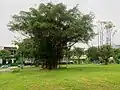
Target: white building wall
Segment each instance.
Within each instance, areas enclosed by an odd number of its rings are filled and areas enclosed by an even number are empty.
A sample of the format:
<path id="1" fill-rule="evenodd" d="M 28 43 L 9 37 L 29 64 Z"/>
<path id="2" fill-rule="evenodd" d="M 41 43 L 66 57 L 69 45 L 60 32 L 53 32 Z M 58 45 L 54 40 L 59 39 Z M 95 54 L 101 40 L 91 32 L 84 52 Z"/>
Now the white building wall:
<path id="1" fill-rule="evenodd" d="M 2 64 L 2 59 L 0 59 L 0 64 Z"/>

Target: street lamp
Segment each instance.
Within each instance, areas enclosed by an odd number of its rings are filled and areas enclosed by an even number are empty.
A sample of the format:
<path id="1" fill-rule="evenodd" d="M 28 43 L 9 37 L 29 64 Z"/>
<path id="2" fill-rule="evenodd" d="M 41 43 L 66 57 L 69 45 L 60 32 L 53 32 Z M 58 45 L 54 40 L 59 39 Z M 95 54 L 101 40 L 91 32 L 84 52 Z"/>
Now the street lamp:
<path id="1" fill-rule="evenodd" d="M 20 65 L 21 63 L 20 68 L 23 69 L 23 53 L 20 51 L 18 51 L 18 52 L 20 63 Z M 18 50 L 19 46 L 17 45 L 16 44 L 17 50 Z"/>

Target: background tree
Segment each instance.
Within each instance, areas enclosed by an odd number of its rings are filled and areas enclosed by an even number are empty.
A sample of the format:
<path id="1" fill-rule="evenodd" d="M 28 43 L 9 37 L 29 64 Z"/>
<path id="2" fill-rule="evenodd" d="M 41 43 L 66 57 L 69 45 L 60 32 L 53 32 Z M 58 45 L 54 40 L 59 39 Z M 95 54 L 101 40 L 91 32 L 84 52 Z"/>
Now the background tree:
<path id="1" fill-rule="evenodd" d="M 87 55 L 91 62 L 97 62 L 98 64 L 99 60 L 99 51 L 97 47 L 92 47 L 88 48 L 88 50 L 86 52 Z"/>
<path id="2" fill-rule="evenodd" d="M 72 51 L 74 56 L 76 56 L 78 60 L 78 64 L 82 63 L 82 60 L 81 62 L 80 58 L 84 53 L 84 49 L 79 47 L 74 47 L 74 49 Z"/>
<path id="3" fill-rule="evenodd" d="M 110 57 L 114 57 L 114 51 L 112 47 L 110 46 L 112 45 L 104 45 L 100 47 L 99 51 L 100 53 L 100 57 L 104 60 L 104 64 L 107 65 L 109 63 L 109 59 Z"/>
<path id="4" fill-rule="evenodd" d="M 116 48 L 118 49 L 113 49 L 114 51 L 114 56 L 113 56 L 115 60 L 115 61 L 118 65 L 120 62 L 120 48 Z"/>
<path id="5" fill-rule="evenodd" d="M 16 46 L 17 44 L 19 48 L 18 49 L 18 53 L 21 52 L 24 56 L 26 58 L 34 58 L 34 54 L 33 56 L 35 50 L 34 43 L 32 39 L 33 38 L 25 38 L 27 39 L 22 39 L 24 40 L 20 42 L 16 41 L 14 43 Z"/>
<path id="6" fill-rule="evenodd" d="M 107 33 L 106 38 L 106 44 L 108 45 L 112 45 L 112 39 L 116 31 L 114 31 L 114 27 L 115 27 L 113 23 L 110 21 L 105 21 L 103 22 L 104 24 L 104 28 L 106 31 L 106 35 Z"/>
<path id="7" fill-rule="evenodd" d="M 30 59 L 32 63 L 33 61 L 35 65 L 38 66 L 39 66 L 40 62 L 39 63 L 37 57 L 39 56 L 36 56 L 36 50 L 37 52 L 35 45 L 35 44 L 32 38 L 25 38 L 27 39 L 23 39 L 21 42 L 17 41 L 16 41 L 13 43 L 19 47 L 17 51 L 17 54 L 15 55 L 17 60 L 19 60 L 20 56 L 21 53 L 22 57 L 24 57 L 24 59 Z"/>
<path id="8" fill-rule="evenodd" d="M 0 50 L 0 58 L 3 60 L 7 60 L 11 58 L 11 53 L 7 50 Z"/>
<path id="9" fill-rule="evenodd" d="M 67 9 L 67 7 L 63 4 L 62 3 L 56 4 L 51 3 L 43 4 L 44 3 L 40 4 L 38 8 L 30 8 L 28 12 L 26 11 L 22 11 L 18 14 L 20 15 L 15 15 L 11 18 L 13 18 L 13 20 L 9 22 L 8 26 L 11 31 L 16 31 L 21 32 L 30 36 L 34 40 L 36 48 L 36 56 L 40 56 L 37 58 L 44 60 L 45 69 L 46 68 L 50 69 L 55 68 L 57 68 L 58 62 L 60 60 L 64 57 L 63 56 L 62 54 L 64 49 L 66 49 L 71 46 L 78 42 L 86 43 L 91 39 L 92 39 L 95 34 L 93 30 L 94 25 L 93 24 L 93 18 L 94 18 L 93 14 L 87 14 L 85 15 L 80 12 L 77 7 L 78 6 L 71 8 L 73 9 Z"/>

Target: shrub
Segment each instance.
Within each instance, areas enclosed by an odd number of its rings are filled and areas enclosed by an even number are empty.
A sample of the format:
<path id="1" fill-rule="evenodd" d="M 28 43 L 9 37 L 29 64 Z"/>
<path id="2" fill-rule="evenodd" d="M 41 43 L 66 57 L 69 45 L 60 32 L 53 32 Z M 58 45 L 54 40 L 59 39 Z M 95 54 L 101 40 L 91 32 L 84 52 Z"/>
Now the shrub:
<path id="1" fill-rule="evenodd" d="M 18 64 L 17 63 L 14 63 L 10 64 L 10 66 L 18 66 Z"/>

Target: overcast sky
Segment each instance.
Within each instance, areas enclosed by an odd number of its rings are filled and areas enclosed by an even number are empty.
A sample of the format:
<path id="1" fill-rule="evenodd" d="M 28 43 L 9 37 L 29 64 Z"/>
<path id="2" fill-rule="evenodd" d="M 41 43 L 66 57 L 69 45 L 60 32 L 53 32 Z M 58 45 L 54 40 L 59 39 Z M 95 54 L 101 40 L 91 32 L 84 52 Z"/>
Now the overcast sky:
<path id="1" fill-rule="evenodd" d="M 28 8 L 35 5 L 36 3 L 37 5 L 40 4 L 42 2 L 46 2 L 44 3 L 51 1 L 56 3 L 61 2 L 65 4 L 69 7 L 72 7 L 76 5 L 77 4 L 79 4 L 79 8 L 81 12 L 85 13 L 89 13 L 91 11 L 95 14 L 96 20 L 109 20 L 113 22 L 116 27 L 116 29 L 120 29 L 120 9 L 119 11 L 120 7 L 120 0 L 0 0 L 0 12 L 1 10 L 0 19 L 0 46 L 7 46 L 5 45 L 9 46 L 11 45 L 11 41 L 15 39 L 15 37 L 14 39 L 15 34 L 9 31 L 7 25 L 8 23 L 11 19 L 11 15 L 16 14 L 14 13 L 19 13 L 19 11 L 24 10 L 28 10 Z M 114 43 L 116 44 L 120 44 L 120 39 L 119 41 L 120 35 L 120 31 L 118 31 L 115 36 L 114 39 Z M 94 45 L 97 45 L 97 38 L 92 41 L 93 46 Z M 79 45 L 81 44 L 76 44 Z"/>

